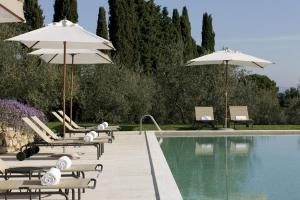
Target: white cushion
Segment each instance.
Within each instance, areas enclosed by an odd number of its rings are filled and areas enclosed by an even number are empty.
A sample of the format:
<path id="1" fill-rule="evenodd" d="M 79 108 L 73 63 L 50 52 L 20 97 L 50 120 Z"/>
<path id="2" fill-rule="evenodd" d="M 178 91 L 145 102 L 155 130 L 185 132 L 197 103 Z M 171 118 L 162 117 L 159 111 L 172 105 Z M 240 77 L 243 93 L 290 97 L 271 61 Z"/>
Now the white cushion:
<path id="1" fill-rule="evenodd" d="M 212 120 L 212 117 L 210 116 L 203 116 L 202 115 L 201 120 Z"/>
<path id="2" fill-rule="evenodd" d="M 244 121 L 247 120 L 247 116 L 236 116 L 236 118 L 235 116 L 236 120 Z"/>

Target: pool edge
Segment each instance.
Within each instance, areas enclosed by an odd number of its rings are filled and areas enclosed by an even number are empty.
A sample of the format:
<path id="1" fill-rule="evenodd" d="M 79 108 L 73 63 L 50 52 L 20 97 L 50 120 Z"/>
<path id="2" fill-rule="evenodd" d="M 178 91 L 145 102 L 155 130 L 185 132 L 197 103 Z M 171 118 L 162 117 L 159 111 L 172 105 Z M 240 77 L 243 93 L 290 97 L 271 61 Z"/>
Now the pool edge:
<path id="1" fill-rule="evenodd" d="M 155 132 L 151 131 L 147 131 L 145 134 L 150 162 L 154 185 L 156 189 L 156 191 L 157 199 L 162 200 L 183 200 L 177 184 L 170 169 L 165 157 L 160 147 L 159 143 L 155 134 Z"/>

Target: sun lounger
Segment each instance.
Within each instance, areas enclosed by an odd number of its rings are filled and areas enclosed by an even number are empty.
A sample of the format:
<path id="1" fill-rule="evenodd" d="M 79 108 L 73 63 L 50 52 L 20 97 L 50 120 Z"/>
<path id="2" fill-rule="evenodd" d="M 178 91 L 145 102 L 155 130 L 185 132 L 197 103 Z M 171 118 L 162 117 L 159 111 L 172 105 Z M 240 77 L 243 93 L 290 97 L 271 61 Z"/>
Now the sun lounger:
<path id="1" fill-rule="evenodd" d="M 86 189 L 95 189 L 96 185 L 96 179 L 61 179 L 58 185 L 44 186 L 42 185 L 40 180 L 10 180 L 0 181 L 0 196 L 4 196 L 4 199 L 7 200 L 9 196 L 21 196 L 23 200 L 27 195 L 30 200 L 37 194 L 40 200 L 43 197 L 40 195 L 60 195 L 64 197 L 68 200 L 68 191 L 70 190 L 72 194 L 72 200 L 75 200 L 75 189 L 78 193 L 78 200 L 82 199 L 81 198 L 81 190 Z"/>
<path id="2" fill-rule="evenodd" d="M 60 137 L 55 133 L 45 124 L 37 117 L 36 116 L 32 116 L 31 119 L 44 131 L 53 139 L 55 140 L 59 140 L 64 139 Z M 111 136 L 101 135 L 102 136 L 98 136 L 96 140 L 99 139 L 106 139 L 110 142 L 112 141 L 112 137 Z M 71 140 L 77 139 L 81 140 L 84 138 L 82 137 L 70 137 L 72 138 L 67 138 L 64 140 L 73 139 Z"/>
<path id="3" fill-rule="evenodd" d="M 75 133 L 87 133 L 89 131 L 95 131 L 99 133 L 102 132 L 106 133 L 113 138 L 114 138 L 113 131 L 115 130 L 107 129 L 102 130 L 94 129 L 74 129 L 66 120 L 65 122 L 65 126 L 68 130 L 68 132 Z M 63 118 L 55 112 L 52 112 L 53 115 L 62 123 L 63 123 Z"/>
<path id="4" fill-rule="evenodd" d="M 72 120 L 70 118 L 68 115 L 65 115 L 65 118 L 68 123 L 73 127 L 76 129 L 86 129 L 91 130 L 89 129 L 93 129 L 97 128 L 95 126 L 93 127 L 84 127 L 80 126 Z M 118 130 L 121 128 L 118 126 L 109 126 L 109 129 L 114 130 Z M 62 110 L 58 110 L 57 113 L 60 114 L 61 117 L 63 117 L 63 113 L 64 114 Z"/>
<path id="5" fill-rule="evenodd" d="M 50 147 L 59 146 L 92 146 L 96 147 L 97 151 L 97 159 L 99 159 L 101 155 L 104 151 L 104 143 L 110 142 L 106 139 L 99 139 L 92 142 L 86 142 L 83 140 L 76 139 L 60 140 L 54 140 L 45 133 L 35 124 L 28 118 L 27 119 L 26 117 L 21 119 L 39 136 L 40 140 L 37 140 L 32 143 L 26 145 L 22 147 L 21 146 L 21 150 L 22 151 L 17 154 L 17 159 L 20 160 L 24 160 L 29 157 L 39 152 L 39 147 L 42 146 L 52 146 Z"/>
<path id="6" fill-rule="evenodd" d="M 207 124 L 214 128 L 216 124 L 216 120 L 214 118 L 213 107 L 195 107 L 195 112 L 196 122 L 199 122 L 203 124 Z"/>
<path id="7" fill-rule="evenodd" d="M 230 113 L 230 120 L 234 125 L 234 129 L 236 124 L 245 124 L 248 128 L 251 124 L 253 126 L 254 121 L 253 120 L 249 118 L 248 110 L 247 106 L 231 106 L 229 107 Z"/>
<path id="8" fill-rule="evenodd" d="M 33 166 L 12 167 L 6 165 L 4 161 L 0 159 L 0 178 L 4 178 L 7 180 L 10 178 L 16 178 L 27 177 L 30 179 L 33 177 L 37 177 L 38 175 L 37 173 L 41 171 L 46 171 L 53 167 L 55 165 L 51 166 L 49 165 L 35 167 Z M 69 168 L 67 169 L 61 170 L 63 178 L 64 177 L 85 178 L 85 173 L 94 171 L 99 173 L 103 171 L 103 165 L 101 164 L 81 164 L 77 165 L 73 165 Z"/>

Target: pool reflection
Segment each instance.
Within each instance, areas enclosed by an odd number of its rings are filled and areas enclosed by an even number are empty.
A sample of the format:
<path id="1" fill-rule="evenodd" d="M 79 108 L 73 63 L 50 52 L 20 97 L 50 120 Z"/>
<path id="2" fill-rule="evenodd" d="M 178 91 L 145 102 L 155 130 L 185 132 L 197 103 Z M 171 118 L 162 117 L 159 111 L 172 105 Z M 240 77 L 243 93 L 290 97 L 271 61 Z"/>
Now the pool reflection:
<path id="1" fill-rule="evenodd" d="M 263 188 L 256 186 L 253 180 L 255 176 L 254 169 L 261 164 L 261 160 L 257 154 L 256 148 L 257 138 L 253 137 L 233 137 L 231 138 L 165 138 L 161 147 L 166 157 L 173 174 L 181 192 L 185 200 L 204 200 L 208 199 L 221 200 L 227 199 L 234 200 L 266 200 L 270 198 Z M 261 143 L 268 143 L 268 139 L 264 138 L 260 138 Z"/>

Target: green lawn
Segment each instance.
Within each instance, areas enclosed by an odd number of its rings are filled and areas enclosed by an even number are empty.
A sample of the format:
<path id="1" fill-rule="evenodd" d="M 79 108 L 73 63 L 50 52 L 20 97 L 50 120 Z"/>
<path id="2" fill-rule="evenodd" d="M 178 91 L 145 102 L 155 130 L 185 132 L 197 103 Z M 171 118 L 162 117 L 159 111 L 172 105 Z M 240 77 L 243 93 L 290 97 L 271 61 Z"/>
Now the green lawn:
<path id="1" fill-rule="evenodd" d="M 236 128 L 238 130 L 300 130 L 300 125 L 254 125 L 254 128 L 250 127 L 248 128 L 244 125 L 237 125 Z M 198 126 L 200 127 L 193 127 L 193 125 L 189 124 L 171 124 L 169 125 L 162 125 L 160 126 L 162 130 L 211 130 L 211 128 Z M 120 125 L 122 131 L 138 131 L 139 129 L 139 124 L 120 124 L 119 127 Z M 57 131 L 61 129 L 61 123 L 57 122 L 49 122 L 48 125 L 51 129 L 53 129 Z M 151 124 L 143 124 L 143 130 L 156 130 L 155 126 Z M 86 126 L 92 126 L 95 124 L 83 124 Z M 217 127 L 221 129 L 221 126 Z"/>

